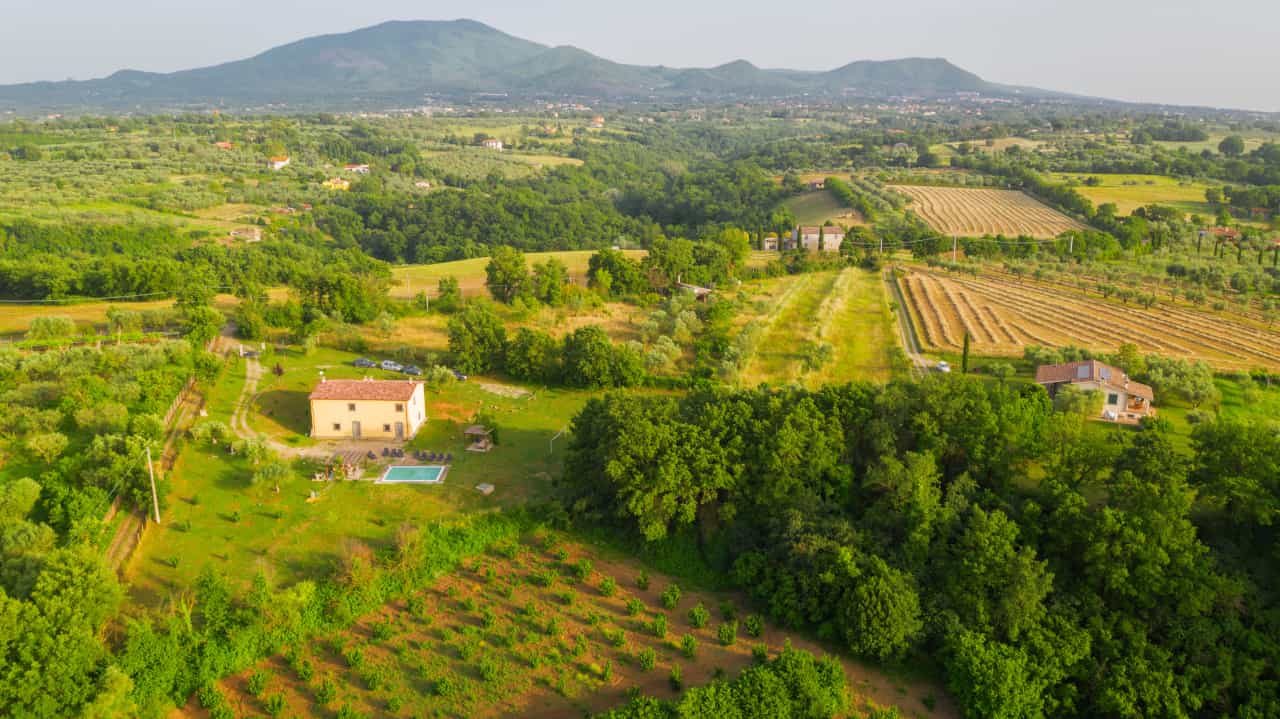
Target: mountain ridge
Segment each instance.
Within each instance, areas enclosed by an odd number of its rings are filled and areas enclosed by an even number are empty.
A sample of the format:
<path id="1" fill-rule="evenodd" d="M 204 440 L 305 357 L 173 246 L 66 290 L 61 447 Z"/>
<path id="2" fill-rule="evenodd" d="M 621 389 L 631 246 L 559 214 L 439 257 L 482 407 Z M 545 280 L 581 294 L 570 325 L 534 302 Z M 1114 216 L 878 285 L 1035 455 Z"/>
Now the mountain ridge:
<path id="1" fill-rule="evenodd" d="M 380 98 L 388 102 L 411 102 L 426 95 L 455 96 L 479 93 L 503 93 L 516 96 L 579 96 L 665 99 L 743 96 L 772 97 L 807 94 L 882 96 L 938 96 L 964 92 L 1008 94 L 1008 88 L 988 82 L 942 58 L 908 58 L 881 61 L 859 60 L 828 71 L 763 69 L 742 58 L 708 68 L 677 68 L 619 63 L 570 45 L 551 46 L 520 38 L 474 20 L 395 20 L 347 32 L 313 36 L 281 45 L 243 59 L 167 73 L 122 69 L 102 78 L 80 81 L 47 81 L 0 86 L 0 107 L 55 109 L 92 106 L 103 107 L 154 108 L 165 105 L 282 103 L 343 105 Z"/>

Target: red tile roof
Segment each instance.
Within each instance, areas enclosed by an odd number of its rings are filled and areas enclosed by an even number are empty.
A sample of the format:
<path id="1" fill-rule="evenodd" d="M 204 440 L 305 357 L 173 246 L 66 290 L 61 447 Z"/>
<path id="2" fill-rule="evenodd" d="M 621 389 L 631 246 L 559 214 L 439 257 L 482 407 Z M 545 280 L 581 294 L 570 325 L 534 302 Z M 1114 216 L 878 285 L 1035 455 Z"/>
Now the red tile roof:
<path id="1" fill-rule="evenodd" d="M 352 400 L 375 401 L 408 401 L 420 383 L 408 380 L 365 380 L 326 380 L 317 385 L 309 396 L 310 400 Z"/>
<path id="2" fill-rule="evenodd" d="M 1035 381 L 1039 384 L 1047 384 L 1093 382 L 1153 401 L 1153 391 L 1150 386 L 1132 380 L 1120 369 L 1095 360 L 1086 360 L 1052 365 L 1042 365 L 1037 368 Z"/>

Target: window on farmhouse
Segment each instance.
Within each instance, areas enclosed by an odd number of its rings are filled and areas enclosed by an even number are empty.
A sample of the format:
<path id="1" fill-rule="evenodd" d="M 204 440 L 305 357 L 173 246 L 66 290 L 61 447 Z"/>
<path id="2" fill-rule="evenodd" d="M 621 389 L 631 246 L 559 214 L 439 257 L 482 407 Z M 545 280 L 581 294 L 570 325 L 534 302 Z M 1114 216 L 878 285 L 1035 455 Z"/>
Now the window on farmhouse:
<path id="1" fill-rule="evenodd" d="M 339 423 L 333 423 L 332 427 L 334 431 L 340 431 L 341 427 Z"/>
<path id="2" fill-rule="evenodd" d="M 403 404 L 397 403 L 395 406 L 395 411 L 398 412 L 403 412 L 404 407 Z"/>
<path id="3" fill-rule="evenodd" d="M 1118 403 L 1118 394 L 1112 393 L 1108 395 L 1107 405 L 1114 405 Z"/>
<path id="4" fill-rule="evenodd" d="M 391 428 L 391 424 L 384 424 L 383 427 L 383 431 L 386 432 L 390 432 Z"/>
<path id="5" fill-rule="evenodd" d="M 348 411 L 354 412 L 356 410 L 356 406 L 355 403 L 349 403 L 348 406 Z"/>

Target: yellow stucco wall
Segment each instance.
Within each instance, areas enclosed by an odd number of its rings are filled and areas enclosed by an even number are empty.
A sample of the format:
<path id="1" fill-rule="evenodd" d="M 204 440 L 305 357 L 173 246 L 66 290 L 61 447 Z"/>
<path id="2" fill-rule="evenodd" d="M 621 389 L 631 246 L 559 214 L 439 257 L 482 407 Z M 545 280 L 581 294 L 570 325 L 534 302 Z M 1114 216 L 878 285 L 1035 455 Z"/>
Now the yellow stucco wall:
<path id="1" fill-rule="evenodd" d="M 368 400 L 310 400 L 312 421 L 311 436 L 318 439 L 353 439 L 353 422 L 360 422 L 360 439 L 394 439 L 396 422 L 404 423 L 404 439 L 410 439 L 426 420 L 424 395 L 422 386 L 418 384 L 408 402 L 400 403 L 392 401 Z M 401 405 L 401 411 L 396 411 L 397 403 Z M 354 404 L 354 411 L 349 407 Z"/>

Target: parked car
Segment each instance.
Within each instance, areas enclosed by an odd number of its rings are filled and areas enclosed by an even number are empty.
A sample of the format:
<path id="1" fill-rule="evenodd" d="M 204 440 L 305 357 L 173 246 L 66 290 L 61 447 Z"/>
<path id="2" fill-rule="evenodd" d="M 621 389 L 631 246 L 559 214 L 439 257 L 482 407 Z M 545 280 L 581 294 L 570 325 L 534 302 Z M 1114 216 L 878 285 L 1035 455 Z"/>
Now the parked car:
<path id="1" fill-rule="evenodd" d="M 352 362 L 353 366 L 360 368 L 374 368 L 378 366 L 377 363 L 370 359 L 361 357 L 356 359 Z"/>
<path id="2" fill-rule="evenodd" d="M 468 376 L 456 370 L 453 370 L 453 375 L 457 381 L 466 381 L 468 378 Z"/>
<path id="3" fill-rule="evenodd" d="M 410 365 L 411 366 L 406 366 L 401 370 L 403 374 L 414 376 L 421 376 L 423 373 L 422 369 L 416 366 Z"/>
<path id="4" fill-rule="evenodd" d="M 385 360 L 381 362 L 380 367 L 384 370 L 396 372 L 400 372 L 405 368 L 401 364 L 391 360 Z"/>
<path id="5" fill-rule="evenodd" d="M 943 373 L 949 373 L 951 370 L 949 363 L 945 361 L 938 361 L 935 368 L 938 372 Z"/>

